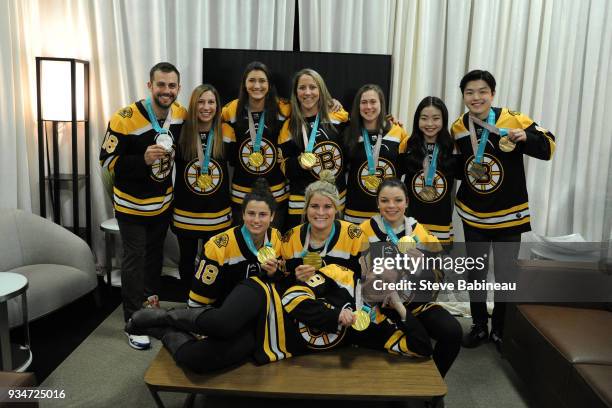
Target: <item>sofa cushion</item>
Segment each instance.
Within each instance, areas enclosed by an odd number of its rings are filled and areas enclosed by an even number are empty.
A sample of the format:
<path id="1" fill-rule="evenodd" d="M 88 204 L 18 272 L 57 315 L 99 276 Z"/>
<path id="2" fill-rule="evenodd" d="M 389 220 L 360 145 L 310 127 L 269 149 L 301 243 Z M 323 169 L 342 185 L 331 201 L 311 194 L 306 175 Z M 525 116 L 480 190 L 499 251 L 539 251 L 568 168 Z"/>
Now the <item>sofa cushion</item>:
<path id="1" fill-rule="evenodd" d="M 75 300 L 93 290 L 97 285 L 97 278 L 88 273 L 69 266 L 52 264 L 38 264 L 19 267 L 9 271 L 23 275 L 28 279 L 28 288 L 26 293 L 29 319 L 31 321 L 51 312 Z M 9 320 L 9 326 L 13 327 L 22 323 L 22 314 L 21 309 L 22 301 L 20 296 L 9 300 L 8 304 Z"/>
<path id="2" fill-rule="evenodd" d="M 540 334 L 570 362 L 574 364 L 578 363 L 597 364 L 612 364 L 612 347 L 610 341 L 612 337 L 612 312 L 601 310 L 586 309 L 541 305 L 519 305 L 518 309 Z"/>
<path id="3" fill-rule="evenodd" d="M 597 408 L 612 407 L 612 365 L 575 364 L 575 369 L 572 376 L 572 380 L 569 387 L 568 400 L 570 406 L 582 406 L 592 408 Z"/>

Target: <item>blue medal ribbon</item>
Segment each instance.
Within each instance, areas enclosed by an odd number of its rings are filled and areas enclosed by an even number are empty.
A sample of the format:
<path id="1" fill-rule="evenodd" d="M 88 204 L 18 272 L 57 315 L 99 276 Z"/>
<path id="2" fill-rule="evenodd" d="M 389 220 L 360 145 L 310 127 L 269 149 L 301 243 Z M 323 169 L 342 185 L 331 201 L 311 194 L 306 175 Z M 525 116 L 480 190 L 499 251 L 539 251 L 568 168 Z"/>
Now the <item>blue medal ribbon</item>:
<path id="1" fill-rule="evenodd" d="M 261 143 L 263 131 L 265 126 L 264 121 L 265 115 L 265 111 L 262 111 L 258 123 L 258 127 L 255 140 L 253 144 L 253 152 L 259 152 L 261 148 Z"/>
<path id="2" fill-rule="evenodd" d="M 320 255 L 322 259 L 327 253 L 327 249 L 330 242 L 331 241 L 335 234 L 335 220 L 332 225 L 332 227 L 329 236 L 326 241 L 323 249 Z M 304 245 L 304 247 L 300 255 L 300 257 L 304 257 L 308 252 L 308 248 L 310 240 L 310 231 L 311 225 L 309 224 L 308 223 L 306 237 L 306 241 Z"/>
<path id="3" fill-rule="evenodd" d="M 308 141 L 308 144 L 305 148 L 305 152 L 310 153 L 312 152 L 315 143 L 316 137 L 318 130 L 320 117 L 318 113 L 317 115 L 310 133 Z"/>
<path id="4" fill-rule="evenodd" d="M 489 134 L 489 130 L 484 127 L 481 134 L 481 138 L 479 142 L 477 151 L 476 156 L 474 160 L 476 163 L 481 164 L 483 159 L 485 149 L 488 139 Z M 491 108 L 488 114 L 487 123 L 493 126 L 495 125 L 495 114 L 493 109 Z"/>
<path id="5" fill-rule="evenodd" d="M 214 141 L 214 128 L 211 127 L 208 135 L 206 141 L 206 146 L 202 160 L 200 170 L 200 174 L 208 174 L 208 168 L 210 161 L 212 148 Z"/>
<path id="6" fill-rule="evenodd" d="M 432 186 L 433 184 L 434 174 L 435 176 L 437 165 L 437 159 L 439 151 L 439 147 L 437 143 L 436 143 L 434 147 L 434 148 L 431 161 L 430 161 L 428 170 L 426 176 L 425 181 L 425 185 L 428 186 Z"/>
<path id="7" fill-rule="evenodd" d="M 152 107 L 151 98 L 147 97 L 145 101 L 145 106 L 148 116 L 150 122 L 151 122 L 152 126 L 157 133 L 159 134 L 164 133 L 168 133 L 168 130 L 160 126 Z"/>
<path id="8" fill-rule="evenodd" d="M 389 239 L 393 244 L 397 246 L 399 240 L 393 229 L 389 223 L 383 218 L 385 217 L 381 217 L 386 231 L 386 233 Z M 418 243 L 419 242 L 418 237 L 415 235 L 411 237 Z M 407 234 L 407 231 L 405 231 L 405 234 Z"/>
<path id="9" fill-rule="evenodd" d="M 374 161 L 372 147 L 367 130 L 364 128 L 362 128 L 362 135 L 368 166 L 368 175 L 376 175 L 376 164 Z"/>
<path id="10" fill-rule="evenodd" d="M 252 237 L 250 233 L 245 224 L 243 224 L 240 230 L 243 237 L 250 251 L 257 257 L 257 255 L 258 251 L 253 242 Z M 264 246 L 272 247 L 272 245 L 270 242 L 266 242 Z"/>

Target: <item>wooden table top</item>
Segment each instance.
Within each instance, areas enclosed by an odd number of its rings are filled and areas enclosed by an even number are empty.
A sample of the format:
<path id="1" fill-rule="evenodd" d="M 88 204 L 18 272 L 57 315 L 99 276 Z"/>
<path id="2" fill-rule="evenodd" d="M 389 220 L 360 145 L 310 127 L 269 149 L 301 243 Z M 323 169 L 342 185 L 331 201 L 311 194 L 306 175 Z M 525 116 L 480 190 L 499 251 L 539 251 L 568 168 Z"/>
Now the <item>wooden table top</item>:
<path id="1" fill-rule="evenodd" d="M 204 375 L 200 375 L 185 371 L 177 366 L 166 349 L 162 348 L 147 370 L 144 378 L 147 385 L 159 391 L 194 392 L 209 394 L 226 394 L 268 397 L 346 399 L 367 400 L 395 400 L 443 396 L 447 393 L 447 388 L 432 359 L 413 359 L 387 354 L 381 351 L 351 348 L 347 348 L 330 352 L 321 352 L 293 358 L 261 366 L 257 366 L 250 362 L 236 368 Z"/>

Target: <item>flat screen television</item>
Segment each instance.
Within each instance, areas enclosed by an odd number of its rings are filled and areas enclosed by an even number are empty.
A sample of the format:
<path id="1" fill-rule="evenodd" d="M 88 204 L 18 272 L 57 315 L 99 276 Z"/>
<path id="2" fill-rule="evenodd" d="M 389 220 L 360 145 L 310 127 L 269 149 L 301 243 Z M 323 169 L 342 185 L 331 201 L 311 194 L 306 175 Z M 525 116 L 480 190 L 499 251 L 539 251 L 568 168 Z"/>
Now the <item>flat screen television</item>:
<path id="1" fill-rule="evenodd" d="M 361 86 L 367 83 L 373 83 L 379 85 L 387 97 L 387 106 L 390 106 L 391 64 L 391 55 L 289 51 L 272 51 L 204 48 L 203 53 L 203 70 L 202 79 L 204 83 L 211 83 L 217 88 L 224 104 L 238 97 L 239 86 L 243 70 L 250 61 L 260 61 L 267 65 L 272 73 L 272 79 L 279 95 L 287 99 L 290 95 L 291 81 L 294 73 L 303 68 L 312 68 L 321 74 L 333 97 L 341 101 L 346 111 L 350 111 L 355 93 Z"/>

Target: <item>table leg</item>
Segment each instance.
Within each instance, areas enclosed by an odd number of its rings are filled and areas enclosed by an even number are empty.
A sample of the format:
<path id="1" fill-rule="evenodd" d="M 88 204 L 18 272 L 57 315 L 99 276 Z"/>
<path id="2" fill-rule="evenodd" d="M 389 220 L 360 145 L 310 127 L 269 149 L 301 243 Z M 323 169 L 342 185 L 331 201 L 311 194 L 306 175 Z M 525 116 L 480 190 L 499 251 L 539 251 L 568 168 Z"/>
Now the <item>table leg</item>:
<path id="1" fill-rule="evenodd" d="M 156 388 L 151 386 L 147 384 L 147 386 L 152 396 L 155 401 L 158 408 L 165 408 L 165 407 L 162 401 L 159 396 L 158 392 Z"/>
<path id="2" fill-rule="evenodd" d="M 10 335 L 8 317 L 8 309 L 7 302 L 0 302 L 0 346 L 2 357 L 1 364 L 0 368 L 4 371 L 12 371 L 12 354 L 10 339 Z"/>

